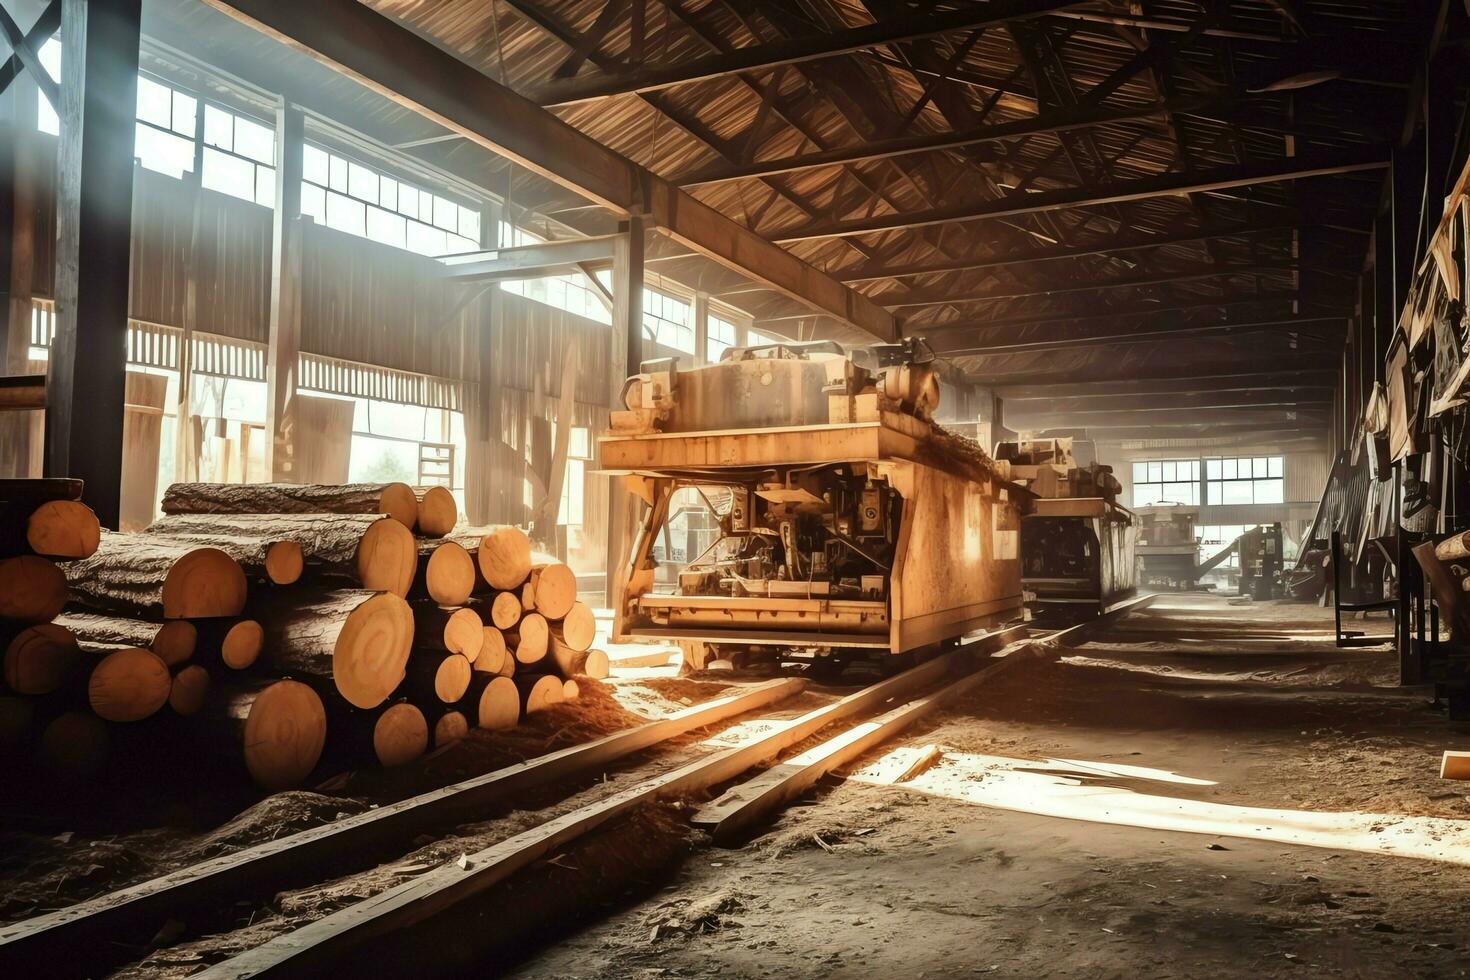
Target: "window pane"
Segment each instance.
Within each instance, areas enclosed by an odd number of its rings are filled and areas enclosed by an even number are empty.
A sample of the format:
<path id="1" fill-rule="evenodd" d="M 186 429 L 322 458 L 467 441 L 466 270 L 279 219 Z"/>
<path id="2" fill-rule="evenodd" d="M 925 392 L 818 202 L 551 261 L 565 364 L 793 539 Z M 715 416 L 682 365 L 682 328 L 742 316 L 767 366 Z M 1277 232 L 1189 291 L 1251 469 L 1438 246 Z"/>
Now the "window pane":
<path id="1" fill-rule="evenodd" d="M 273 164 L 275 154 L 274 145 L 275 135 L 273 130 L 248 119 L 237 117 L 235 124 L 235 151 L 260 163 Z"/>
<path id="2" fill-rule="evenodd" d="M 1162 480 L 1162 464 L 1158 462 L 1148 462 L 1148 477 L 1150 482 L 1158 482 Z"/>
<path id="3" fill-rule="evenodd" d="M 212 105 L 205 105 L 205 143 L 227 150 L 233 149 L 233 117 L 229 114 Z"/>
<path id="4" fill-rule="evenodd" d="M 192 140 L 196 134 L 197 128 L 197 100 L 193 97 L 176 91 L 172 93 L 173 111 L 172 127 L 175 132 Z"/>
<path id="5" fill-rule="evenodd" d="M 433 256 L 443 254 L 445 250 L 444 243 L 444 231 L 416 222 L 407 222 L 407 248 L 421 254 Z"/>
<path id="6" fill-rule="evenodd" d="M 1206 462 L 1206 474 L 1207 478 L 1212 480 L 1220 478 L 1222 473 L 1222 461 L 1219 459 L 1208 459 Z"/>
<path id="7" fill-rule="evenodd" d="M 1271 477 L 1283 477 L 1283 457 L 1270 457 L 1268 465 L 1268 475 Z"/>
<path id="8" fill-rule="evenodd" d="M 1284 482 L 1280 479 L 1270 479 L 1256 482 L 1255 503 L 1284 503 Z"/>
<path id="9" fill-rule="evenodd" d="M 319 223 L 325 223 L 326 218 L 325 189 L 311 184 L 303 184 L 301 192 L 301 213 L 312 217 Z"/>
<path id="10" fill-rule="evenodd" d="M 477 246 L 480 239 L 480 216 L 478 212 L 463 207 L 459 209 L 458 230 L 460 235 L 475 242 Z"/>
<path id="11" fill-rule="evenodd" d="M 172 115 L 172 91 L 167 87 L 144 77 L 138 77 L 136 118 L 149 122 L 163 129 L 171 129 Z"/>
<path id="12" fill-rule="evenodd" d="M 367 210 L 367 238 L 400 248 L 406 248 L 406 220 L 400 215 L 370 206 Z"/>
<path id="13" fill-rule="evenodd" d="M 255 165 L 247 160 L 208 147 L 204 150 L 202 183 L 205 188 L 218 191 L 253 202 L 255 198 Z"/>
<path id="14" fill-rule="evenodd" d="M 192 142 L 169 132 L 158 130 L 145 123 L 135 123 L 135 141 L 134 154 L 145 168 L 179 179 L 186 172 L 193 172 L 194 146 Z"/>
<path id="15" fill-rule="evenodd" d="M 386 176 L 379 176 L 379 197 L 378 202 L 382 207 L 393 211 L 397 211 L 398 191 L 398 185 L 397 181 Z"/>
<path id="16" fill-rule="evenodd" d="M 458 207 L 454 202 L 439 196 L 434 197 L 433 223 L 438 227 L 451 232 L 456 232 L 458 225 Z"/>
<path id="17" fill-rule="evenodd" d="M 356 163 L 348 162 L 348 193 L 353 197 L 374 203 L 378 202 L 378 189 L 377 174 L 373 171 Z"/>
<path id="18" fill-rule="evenodd" d="M 275 204 L 275 169 L 257 164 L 256 171 L 256 203 L 273 208 Z"/>
<path id="19" fill-rule="evenodd" d="M 340 194 L 328 192 L 327 197 L 327 215 L 326 222 L 328 226 L 341 231 L 361 236 L 365 236 L 365 206 L 362 202 L 351 199 Z"/>
<path id="20" fill-rule="evenodd" d="M 398 197 L 398 211 L 410 217 L 417 217 L 418 209 L 418 189 L 400 183 Z"/>
<path id="21" fill-rule="evenodd" d="M 426 224 L 433 224 L 434 206 L 434 195 L 422 190 L 419 194 L 417 219 Z"/>
<path id="22" fill-rule="evenodd" d="M 347 192 L 347 161 L 339 156 L 329 155 L 329 179 L 328 186 L 332 190 L 342 193 Z"/>
<path id="23" fill-rule="evenodd" d="M 303 175 L 306 180 L 324 187 L 328 185 L 328 156 L 326 152 L 313 146 L 307 144 L 304 148 L 303 163 Z"/>

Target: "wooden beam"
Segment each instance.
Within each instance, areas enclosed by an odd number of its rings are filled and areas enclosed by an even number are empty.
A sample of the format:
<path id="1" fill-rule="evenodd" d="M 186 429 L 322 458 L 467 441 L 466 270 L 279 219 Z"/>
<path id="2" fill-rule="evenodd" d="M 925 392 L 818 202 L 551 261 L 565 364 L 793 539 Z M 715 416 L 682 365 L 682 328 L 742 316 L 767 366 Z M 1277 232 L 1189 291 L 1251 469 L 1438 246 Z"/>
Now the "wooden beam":
<path id="1" fill-rule="evenodd" d="M 305 221 L 301 214 L 301 183 L 304 170 L 304 116 L 300 108 L 285 101 L 276 110 L 276 192 L 272 231 L 271 299 L 267 367 L 267 466 L 274 482 L 300 482 L 296 456 L 296 394 L 299 365 Z"/>
<path id="2" fill-rule="evenodd" d="M 1085 282 L 1068 281 L 1049 288 L 1035 286 L 1012 292 L 992 292 L 942 287 L 926 291 L 916 291 L 897 296 L 880 295 L 874 298 L 891 309 L 914 308 L 928 306 L 950 306 L 958 304 L 1058 296 L 1082 292 L 1092 292 L 1126 288 L 1138 288 L 1240 276 L 1281 275 L 1298 271 L 1295 262 L 1247 266 L 1220 266 L 1169 273 L 1151 272 L 1108 280 Z"/>
<path id="3" fill-rule="evenodd" d="M 1040 399 L 1006 398 L 1007 418 L 1045 413 L 1070 416 L 1113 411 L 1131 411 L 1144 412 L 1209 410 L 1225 408 L 1288 408 L 1298 406 L 1319 406 L 1332 401 L 1333 388 L 1323 386 L 1315 389 L 1249 389 L 1233 392 L 1221 392 L 1213 390 L 1197 390 L 1190 392 L 1080 396 Z"/>
<path id="4" fill-rule="evenodd" d="M 60 113 L 60 95 L 58 85 L 40 61 L 38 47 L 32 45 L 30 34 L 22 32 L 5 7 L 0 4 L 0 32 L 11 48 L 13 59 L 18 59 L 32 77 L 53 108 Z M 50 34 L 39 37 L 43 42 Z"/>
<path id="5" fill-rule="evenodd" d="M 562 106 L 628 94 L 652 92 L 689 83 L 845 55 L 871 48 L 959 31 L 979 29 L 1076 5 L 1079 0 L 993 0 L 981 7 L 967 6 L 957 10 L 925 14 L 915 13 L 893 20 L 799 37 L 784 38 L 669 66 L 647 67 L 608 77 L 554 80 L 532 90 L 531 99 L 543 106 Z"/>
<path id="6" fill-rule="evenodd" d="M 1319 369 L 1280 373 L 1267 370 L 1258 372 L 1211 373 L 1207 371 L 1192 375 L 1128 380 L 1083 381 L 1068 383 L 1047 383 L 997 387 L 994 392 L 1008 403 L 1020 400 L 1046 400 L 1071 397 L 1141 396 L 1151 394 L 1203 392 L 1227 392 L 1288 389 L 1334 389 L 1339 373 L 1334 370 Z"/>
<path id="7" fill-rule="evenodd" d="M 25 40 L 32 51 L 39 51 L 41 45 L 57 32 L 61 22 L 61 0 L 52 0 L 25 35 Z M 18 47 L 0 67 L 0 93 L 4 93 L 12 82 L 22 71 L 25 65 Z"/>
<path id="8" fill-rule="evenodd" d="M 444 267 L 441 274 L 443 278 L 458 281 L 498 281 L 559 275 L 580 271 L 582 265 L 593 263 L 603 264 L 612 262 L 617 234 L 590 238 L 548 242 L 510 248 L 501 248 L 439 260 Z"/>
<path id="9" fill-rule="evenodd" d="M 1346 317 L 1306 317 L 1306 318 L 1164 327 L 1103 334 L 1081 335 L 1066 331 L 1023 341 L 1010 341 L 990 344 L 978 343 L 972 338 L 963 339 L 952 346 L 940 342 L 932 344 L 936 352 L 951 357 L 1009 354 L 1030 351 L 1156 343 L 1161 340 L 1198 336 L 1243 334 L 1264 332 L 1289 333 L 1295 330 L 1318 329 L 1344 325 Z"/>
<path id="10" fill-rule="evenodd" d="M 489 811 L 517 805 L 527 791 L 585 774 L 601 774 L 609 764 L 683 734 L 792 697 L 805 689 L 802 679 L 788 678 L 769 681 L 734 695 L 686 708 L 663 718 L 351 816 L 203 861 L 169 874 L 50 913 L 0 926 L 0 963 L 37 970 L 50 977 L 95 977 L 157 931 L 157 923 L 205 905 L 231 903 L 247 895 L 269 895 L 343 866 L 362 867 L 419 834 L 482 818 Z"/>
<path id="11" fill-rule="evenodd" d="M 353 0 L 320 0 L 312 4 L 285 4 L 264 0 L 204 0 L 231 17 L 304 52 L 381 95 L 624 217 L 643 216 L 663 233 L 719 263 L 770 286 L 799 303 L 836 318 L 868 336 L 887 341 L 899 335 L 893 316 L 857 293 L 583 133 L 388 18 Z"/>
<path id="12" fill-rule="evenodd" d="M 844 219 L 777 230 L 770 238 L 783 244 L 892 231 L 1150 199 L 1156 197 L 1224 190 L 1251 185 L 1383 169 L 1388 166 L 1388 156 L 1382 148 L 1370 147 L 1338 151 L 1333 153 L 1257 162 L 1216 170 L 1173 173 L 1106 185 L 1009 195 L 997 200 L 945 206 L 890 215 Z"/>
<path id="13" fill-rule="evenodd" d="M 43 410 L 46 406 L 47 379 L 45 375 L 0 376 L 0 412 Z"/>
<path id="14" fill-rule="evenodd" d="M 612 410 L 622 410 L 623 380 L 639 371 L 643 359 L 644 235 L 642 222 L 634 217 L 621 227 L 615 244 L 612 273 L 613 308 L 609 358 Z M 608 605 L 615 609 L 620 608 L 624 576 L 642 511 L 640 501 L 616 477 L 608 476 L 607 538 L 605 543 L 604 592 Z"/>
<path id="15" fill-rule="evenodd" d="M 48 403 L 45 432 L 45 476 L 83 478 L 85 499 L 104 527 L 117 528 L 120 512 L 134 163 L 131 154 L 118 151 L 134 142 L 141 0 L 62 0 L 63 54 L 56 201 L 57 234 L 55 283 L 56 335 L 50 350 Z"/>

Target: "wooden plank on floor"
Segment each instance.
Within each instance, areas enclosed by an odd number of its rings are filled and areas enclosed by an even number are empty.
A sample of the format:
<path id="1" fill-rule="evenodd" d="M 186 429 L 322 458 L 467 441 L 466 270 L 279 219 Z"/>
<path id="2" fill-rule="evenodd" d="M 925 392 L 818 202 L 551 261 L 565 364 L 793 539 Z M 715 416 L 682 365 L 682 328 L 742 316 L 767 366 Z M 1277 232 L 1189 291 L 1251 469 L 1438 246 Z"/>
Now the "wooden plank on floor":
<path id="1" fill-rule="evenodd" d="M 607 764 L 668 739 L 792 697 L 805 688 L 802 679 L 786 678 L 767 682 L 743 692 L 676 712 L 668 717 L 346 818 L 223 856 L 41 916 L 0 927 L 0 975 L 23 976 L 39 967 L 47 977 L 93 975 L 120 952 L 117 943 L 132 939 L 141 947 L 161 924 L 186 909 L 221 900 L 234 901 L 254 893 L 272 893 L 295 883 L 312 880 L 313 873 L 341 862 L 344 854 L 368 862 L 380 848 L 406 846 L 418 834 L 483 816 L 489 809 L 516 801 L 527 790 L 580 774 L 595 773 Z"/>
<path id="2" fill-rule="evenodd" d="M 983 667 L 924 698 L 897 707 L 876 719 L 856 726 L 728 790 L 724 795 L 697 811 L 691 823 L 709 829 L 716 844 L 727 847 L 744 839 L 752 828 L 807 791 L 824 776 L 957 699 L 1022 662 L 1040 656 L 1056 646 L 1075 642 L 1103 622 L 1150 603 L 1152 595 L 1130 600 L 1105 617 L 1099 617 L 1046 637 L 1020 644 L 1000 660 Z"/>
<path id="3" fill-rule="evenodd" d="M 406 929 L 487 890 L 553 850 L 567 844 L 630 809 L 659 798 L 685 794 L 718 785 L 775 756 L 832 723 L 869 710 L 942 679 L 972 655 L 973 647 L 951 652 L 809 712 L 745 743 L 696 761 L 554 819 L 455 862 L 449 862 L 414 879 L 280 936 L 192 976 L 190 980 L 243 980 L 250 977 L 319 976 L 339 957 L 372 939 Z"/>

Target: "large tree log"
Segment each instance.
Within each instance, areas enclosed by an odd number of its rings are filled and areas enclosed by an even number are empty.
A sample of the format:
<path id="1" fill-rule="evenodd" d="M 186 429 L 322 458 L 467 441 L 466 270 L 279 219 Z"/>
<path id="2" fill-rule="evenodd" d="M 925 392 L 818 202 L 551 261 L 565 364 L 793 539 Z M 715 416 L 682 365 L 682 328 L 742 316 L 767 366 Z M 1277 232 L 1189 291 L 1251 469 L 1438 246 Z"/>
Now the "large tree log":
<path id="1" fill-rule="evenodd" d="M 545 618 L 540 613 L 527 613 L 514 630 L 505 633 L 507 648 L 513 651 L 514 659 L 520 664 L 534 664 L 543 659 L 548 649 L 549 631 Z"/>
<path id="2" fill-rule="evenodd" d="M 81 780 L 94 776 L 105 766 L 110 752 L 110 737 L 108 727 L 103 720 L 91 712 L 82 709 L 59 714 L 46 725 L 40 738 L 40 755 L 42 763 L 50 771 L 66 779 Z"/>
<path id="3" fill-rule="evenodd" d="M 549 624 L 551 637 L 560 643 L 574 650 L 584 651 L 590 648 L 596 636 L 596 619 L 591 607 L 581 602 L 575 602 L 572 607 L 560 621 Z"/>
<path id="4" fill-rule="evenodd" d="M 266 791 L 279 791 L 300 785 L 316 767 L 324 749 L 327 730 L 326 712 L 319 696 L 310 686 L 293 680 L 234 679 L 220 697 L 210 698 L 195 720 L 202 727 L 224 735 L 224 741 L 240 752 L 250 777 Z"/>
<path id="5" fill-rule="evenodd" d="M 62 560 L 86 558 L 96 551 L 100 540 L 100 524 L 94 511 L 83 502 L 70 500 L 54 500 L 40 505 L 28 518 L 26 536 L 29 548 L 36 554 Z"/>
<path id="6" fill-rule="evenodd" d="M 526 587 L 530 591 L 535 611 L 549 620 L 561 619 L 569 613 L 576 601 L 577 591 L 576 578 L 570 567 L 561 562 L 551 561 L 535 564 L 530 572 Z"/>
<path id="7" fill-rule="evenodd" d="M 203 667 L 197 664 L 186 666 L 173 676 L 168 702 L 171 709 L 180 716 L 189 717 L 198 713 L 206 704 L 211 688 L 211 674 Z"/>
<path id="8" fill-rule="evenodd" d="M 564 700 L 564 682 L 562 678 L 548 674 L 518 676 L 512 680 L 518 690 L 523 716 L 544 710 Z"/>
<path id="9" fill-rule="evenodd" d="M 414 604 L 415 630 L 415 649 L 459 653 L 472 663 L 476 662 L 484 645 L 485 633 L 481 619 L 475 609 L 467 607 L 449 608 L 434 605 Z"/>
<path id="10" fill-rule="evenodd" d="M 450 708 L 439 713 L 432 726 L 432 743 L 434 748 L 438 749 L 461 739 L 468 734 L 470 723 L 464 712 L 455 708 Z"/>
<path id="11" fill-rule="evenodd" d="M 418 706 L 400 698 L 372 709 L 355 708 L 336 696 L 327 693 L 323 699 L 327 714 L 327 756 L 333 764 L 357 768 L 365 764 L 391 767 L 406 764 L 423 755 L 429 744 L 429 728 L 426 716 Z"/>
<path id="12" fill-rule="evenodd" d="M 30 623 L 50 622 L 63 610 L 67 598 L 67 578 L 57 565 L 42 557 L 23 555 L 0 561 L 0 618 Z"/>
<path id="13" fill-rule="evenodd" d="M 176 618 L 238 617 L 244 608 L 247 591 L 246 577 L 238 562 L 221 550 L 149 534 L 124 534 L 104 532 L 98 551 L 91 557 L 65 565 L 65 577 L 75 598 L 85 605 Z"/>
<path id="14" fill-rule="evenodd" d="M 51 479 L 0 479 L 0 558 L 24 554 L 31 550 L 27 537 L 29 517 L 46 502 L 64 500 L 73 501 L 81 499 L 82 481 L 76 479 L 55 478 Z"/>
<path id="15" fill-rule="evenodd" d="M 454 541 L 431 540 L 421 540 L 418 544 L 418 560 L 419 574 L 412 594 L 417 597 L 426 598 L 441 606 L 462 606 L 469 600 L 477 580 L 476 560 L 462 545 Z"/>
<path id="16" fill-rule="evenodd" d="M 519 621 L 523 612 L 520 597 L 513 591 L 501 591 L 496 593 L 490 605 L 490 617 L 492 625 L 501 630 L 512 629 Z"/>
<path id="17" fill-rule="evenodd" d="M 454 528 L 458 520 L 458 511 L 457 502 L 448 488 L 441 486 L 420 487 L 414 490 L 417 500 L 417 510 L 416 525 L 419 534 L 429 537 L 442 537 Z"/>
<path id="18" fill-rule="evenodd" d="M 255 619 L 214 619 L 196 621 L 198 640 L 196 648 L 198 661 L 212 668 L 222 667 L 230 671 L 246 670 L 257 663 L 264 649 L 264 629 Z"/>
<path id="19" fill-rule="evenodd" d="M 71 631 L 58 625 L 45 623 L 23 628 L 10 639 L 4 650 L 4 678 L 6 686 L 16 693 L 30 695 L 50 694 L 85 676 L 85 657 Z"/>
<path id="20" fill-rule="evenodd" d="M 162 509 L 165 514 L 203 513 L 226 514 L 305 514 L 309 513 L 366 514 L 387 514 L 411 530 L 417 522 L 418 502 L 412 488 L 403 483 L 326 485 L 176 483 L 169 487 L 163 496 Z"/>
<path id="21" fill-rule="evenodd" d="M 608 676 L 610 668 L 608 657 L 605 652 L 595 649 L 580 651 L 560 643 L 553 637 L 550 642 L 549 654 L 561 676 L 568 679 L 577 676 L 585 676 L 602 680 Z"/>
<path id="22" fill-rule="evenodd" d="M 138 619 L 83 612 L 65 612 L 56 618 L 55 623 L 71 631 L 79 643 L 86 645 L 125 646 L 144 647 L 157 654 L 171 669 L 191 660 L 198 642 L 198 628 L 190 620 L 172 620 L 161 623 Z"/>
<path id="23" fill-rule="evenodd" d="M 432 705 L 436 703 L 453 704 L 462 700 L 469 686 L 473 672 L 472 664 L 461 655 L 452 653 L 440 656 L 422 655 L 411 657 L 405 668 L 405 679 L 397 693 L 421 705 Z"/>
<path id="24" fill-rule="evenodd" d="M 493 730 L 503 730 L 513 728 L 518 724 L 521 716 L 521 697 L 514 681 L 509 678 L 476 672 L 472 680 L 464 702 L 478 727 Z"/>
<path id="25" fill-rule="evenodd" d="M 155 653 L 141 648 L 123 648 L 102 658 L 93 669 L 88 681 L 88 701 L 93 711 L 104 720 L 116 722 L 138 721 L 153 715 L 167 703 L 172 688 L 172 678 L 167 666 Z"/>
<path id="26" fill-rule="evenodd" d="M 407 595 L 416 575 L 418 558 L 412 533 L 395 520 L 375 514 L 244 514 L 222 515 L 181 514 L 165 516 L 149 527 L 147 532 L 218 547 L 237 558 L 251 575 L 282 585 L 294 583 L 306 568 L 312 574 L 341 580 L 366 589 Z"/>
<path id="27" fill-rule="evenodd" d="M 393 594 L 344 590 L 318 594 L 279 594 L 264 596 L 253 608 L 265 631 L 265 647 L 277 672 L 301 674 L 306 677 L 330 678 L 337 691 L 351 704 L 362 709 L 379 706 L 401 684 L 413 641 L 413 611 L 405 600 Z"/>
<path id="28" fill-rule="evenodd" d="M 532 551 L 529 539 L 519 528 L 507 526 L 486 529 L 476 550 L 476 555 L 480 570 L 485 580 L 491 588 L 502 590 L 516 589 L 524 582 L 530 573 L 532 565 Z"/>
<path id="29" fill-rule="evenodd" d="M 475 670 L 490 674 L 504 673 L 505 661 L 510 658 L 504 637 L 500 630 L 487 626 L 482 629 L 482 644 L 480 652 L 473 665 Z"/>

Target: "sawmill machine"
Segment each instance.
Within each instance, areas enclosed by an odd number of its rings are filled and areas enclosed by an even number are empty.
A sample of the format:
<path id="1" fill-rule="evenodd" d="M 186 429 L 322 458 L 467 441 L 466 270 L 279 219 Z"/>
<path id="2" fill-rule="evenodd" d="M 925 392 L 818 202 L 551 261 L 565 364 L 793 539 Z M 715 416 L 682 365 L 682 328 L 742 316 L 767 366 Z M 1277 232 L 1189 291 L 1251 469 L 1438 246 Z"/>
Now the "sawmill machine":
<path id="1" fill-rule="evenodd" d="M 622 391 L 626 410 L 612 412 L 610 432 L 599 440 L 600 463 L 647 505 L 626 566 L 610 573 L 615 640 L 678 643 L 693 668 L 715 657 L 738 662 L 757 654 L 833 667 L 858 659 L 898 659 L 1022 617 L 1019 537 L 1021 514 L 1031 495 L 1008 481 L 980 446 L 932 422 L 939 391 L 932 351 L 919 339 L 902 343 L 846 350 L 834 342 L 778 343 L 727 350 L 718 363 L 681 371 L 672 359 L 644 362 Z"/>
<path id="2" fill-rule="evenodd" d="M 1022 523 L 1023 584 L 1028 606 L 1036 620 L 1073 622 L 1103 614 L 1135 593 L 1137 522 L 1132 512 L 1116 503 L 1121 487 L 1110 467 L 1095 463 L 1080 467 L 1075 460 L 1072 438 L 1023 438 L 997 445 L 996 458 L 1010 466 L 1011 479 L 1037 495 Z"/>

